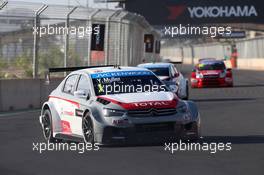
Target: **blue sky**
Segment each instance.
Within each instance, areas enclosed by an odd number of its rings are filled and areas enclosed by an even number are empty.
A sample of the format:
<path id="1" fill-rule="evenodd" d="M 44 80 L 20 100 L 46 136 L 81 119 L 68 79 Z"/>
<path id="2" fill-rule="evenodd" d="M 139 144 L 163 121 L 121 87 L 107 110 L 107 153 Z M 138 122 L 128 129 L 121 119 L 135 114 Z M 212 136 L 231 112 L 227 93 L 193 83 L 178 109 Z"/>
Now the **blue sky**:
<path id="1" fill-rule="evenodd" d="M 87 2 L 88 1 L 89 6 L 92 7 L 104 7 L 105 9 L 106 5 L 104 4 L 96 4 L 93 2 L 94 0 L 9 0 L 11 3 L 11 1 L 15 2 L 13 1 L 26 2 L 30 2 L 50 4 L 69 5 L 67 4 L 73 5 L 77 5 L 77 6 L 79 5 L 86 6 Z M 109 3 L 108 6 L 110 7 L 114 7 L 116 4 Z"/>

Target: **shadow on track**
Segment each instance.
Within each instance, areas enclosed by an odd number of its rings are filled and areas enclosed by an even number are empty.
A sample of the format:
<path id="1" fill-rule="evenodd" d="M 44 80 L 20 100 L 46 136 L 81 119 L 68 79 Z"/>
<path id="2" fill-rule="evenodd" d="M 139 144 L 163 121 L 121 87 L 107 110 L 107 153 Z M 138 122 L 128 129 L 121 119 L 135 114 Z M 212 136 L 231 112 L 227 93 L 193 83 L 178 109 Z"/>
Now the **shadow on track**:
<path id="1" fill-rule="evenodd" d="M 253 101 L 257 99 L 255 98 L 213 98 L 211 99 L 191 99 L 192 101 L 197 102 L 221 102 L 236 101 Z"/>
<path id="2" fill-rule="evenodd" d="M 234 85 L 234 88 L 247 88 L 260 87 L 264 87 L 264 84 L 245 84 L 243 85 Z"/>
<path id="3" fill-rule="evenodd" d="M 264 142 L 264 135 L 250 135 L 246 136 L 204 136 L 201 142 L 212 143 L 224 143 L 231 142 L 233 144 L 263 144 Z"/>

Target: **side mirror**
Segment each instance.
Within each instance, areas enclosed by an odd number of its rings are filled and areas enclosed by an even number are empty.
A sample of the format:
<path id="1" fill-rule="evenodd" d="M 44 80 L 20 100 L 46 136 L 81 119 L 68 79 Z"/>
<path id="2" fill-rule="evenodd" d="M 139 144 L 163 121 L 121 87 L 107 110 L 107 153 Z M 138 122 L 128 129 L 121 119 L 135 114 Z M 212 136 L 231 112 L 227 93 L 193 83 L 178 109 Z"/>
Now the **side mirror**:
<path id="1" fill-rule="evenodd" d="M 90 98 L 90 94 L 84 90 L 77 90 L 79 91 L 75 91 L 74 94 L 75 97 L 88 100 Z"/>
<path id="2" fill-rule="evenodd" d="M 175 73 L 174 76 L 174 77 L 178 77 L 179 75 L 179 73 Z"/>
<path id="3" fill-rule="evenodd" d="M 225 69 L 228 71 L 232 71 L 232 69 L 230 68 Z"/>

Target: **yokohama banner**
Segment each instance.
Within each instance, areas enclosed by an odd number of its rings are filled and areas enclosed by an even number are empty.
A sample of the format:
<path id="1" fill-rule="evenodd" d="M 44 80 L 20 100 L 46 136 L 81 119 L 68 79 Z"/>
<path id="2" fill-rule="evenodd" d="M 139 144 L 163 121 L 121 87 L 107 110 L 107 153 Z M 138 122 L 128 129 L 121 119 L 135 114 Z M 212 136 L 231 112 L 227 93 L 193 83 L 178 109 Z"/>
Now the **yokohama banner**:
<path id="1" fill-rule="evenodd" d="M 154 25 L 186 23 L 192 24 L 209 23 L 264 23 L 264 0 L 199 0 L 128 0 L 126 4 L 126 10 L 138 13 L 145 17 L 150 23 Z"/>

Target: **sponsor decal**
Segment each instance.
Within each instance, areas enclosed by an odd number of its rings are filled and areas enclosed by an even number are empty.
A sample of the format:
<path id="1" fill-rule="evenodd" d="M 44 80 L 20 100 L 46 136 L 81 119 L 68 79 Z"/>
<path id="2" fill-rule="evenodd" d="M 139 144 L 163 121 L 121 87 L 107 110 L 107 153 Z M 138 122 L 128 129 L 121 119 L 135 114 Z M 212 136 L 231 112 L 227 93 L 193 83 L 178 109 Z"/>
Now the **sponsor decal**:
<path id="1" fill-rule="evenodd" d="M 168 20 L 175 20 L 178 16 L 182 15 L 186 8 L 186 6 L 184 5 L 179 5 L 177 6 L 172 6 L 166 7 L 169 9 L 170 15 L 168 16 Z"/>
<path id="2" fill-rule="evenodd" d="M 83 115 L 83 110 L 77 109 L 75 111 L 75 116 L 80 117 L 84 116 Z"/>
<path id="3" fill-rule="evenodd" d="M 175 108 L 177 105 L 178 100 L 176 99 L 165 101 L 147 101 L 139 102 L 125 103 L 112 99 L 105 97 L 99 96 L 103 99 L 109 101 L 120 106 L 125 109 L 129 110 L 138 109 L 144 109 L 155 108 L 159 109 L 166 108 Z"/>
<path id="4" fill-rule="evenodd" d="M 74 116 L 74 112 L 70 111 L 63 111 L 63 114 L 66 115 L 70 116 Z"/>
<path id="5" fill-rule="evenodd" d="M 150 71 L 122 71 L 118 72 L 111 72 L 99 73 L 91 74 L 91 78 L 93 79 L 102 78 L 120 77 L 134 76 L 138 76 L 153 75 Z"/>
<path id="6" fill-rule="evenodd" d="M 246 6 L 212 6 L 204 7 L 200 6 L 196 7 L 189 7 L 187 8 L 189 12 L 191 18 L 206 18 L 211 17 L 209 18 L 228 17 L 245 17 L 258 16 L 258 14 L 255 7 L 253 5 L 249 6 L 245 5 Z"/>
<path id="7" fill-rule="evenodd" d="M 70 124 L 68 121 L 62 120 L 61 121 L 61 129 L 63 133 L 70 134 L 72 133 L 71 129 Z"/>
<path id="8" fill-rule="evenodd" d="M 170 105 L 171 104 L 167 101 L 155 101 L 153 102 L 146 102 L 132 103 L 137 107 L 144 107 L 148 106 L 151 107 L 166 106 Z"/>

